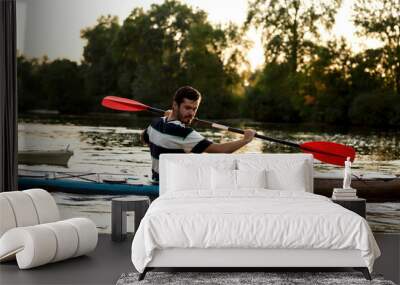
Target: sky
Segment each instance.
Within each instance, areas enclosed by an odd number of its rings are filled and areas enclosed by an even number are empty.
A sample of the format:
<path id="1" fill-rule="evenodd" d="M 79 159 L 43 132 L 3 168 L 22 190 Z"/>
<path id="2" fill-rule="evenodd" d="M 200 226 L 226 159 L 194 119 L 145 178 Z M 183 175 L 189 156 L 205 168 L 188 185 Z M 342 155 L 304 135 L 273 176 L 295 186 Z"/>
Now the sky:
<path id="1" fill-rule="evenodd" d="M 79 62 L 82 58 L 83 49 L 85 42 L 80 37 L 80 31 L 84 28 L 94 26 L 100 16 L 109 14 L 118 16 L 121 24 L 135 7 L 142 7 L 147 10 L 152 3 L 161 4 L 164 0 L 17 0 L 17 49 L 29 58 L 47 55 L 51 61 L 57 58 L 66 58 Z M 224 24 L 231 22 L 241 25 L 245 21 L 247 10 L 247 0 L 180 0 L 193 7 L 202 9 L 208 13 L 210 22 Z M 333 32 L 337 36 L 342 36 L 347 39 L 355 52 L 368 46 L 377 46 L 377 42 L 364 40 L 356 38 L 354 25 L 349 21 L 350 11 L 353 0 L 346 0 L 337 16 Z M 247 34 L 254 43 L 247 56 L 253 70 L 263 64 L 263 53 L 260 32 L 253 29 Z"/>

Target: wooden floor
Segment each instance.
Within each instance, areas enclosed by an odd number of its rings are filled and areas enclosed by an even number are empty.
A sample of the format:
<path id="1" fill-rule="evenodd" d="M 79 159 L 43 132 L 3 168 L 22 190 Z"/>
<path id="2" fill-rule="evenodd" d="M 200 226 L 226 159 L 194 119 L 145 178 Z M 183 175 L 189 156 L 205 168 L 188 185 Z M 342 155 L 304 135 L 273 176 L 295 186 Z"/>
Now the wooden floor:
<path id="1" fill-rule="evenodd" d="M 135 271 L 130 259 L 131 245 L 131 238 L 123 242 L 112 242 L 110 235 L 100 234 L 98 245 L 95 251 L 91 253 L 87 256 L 83 256 L 27 270 L 19 270 L 16 261 L 0 264 L 0 285 L 27 284 L 115 284 L 122 273 Z M 382 252 L 382 256 L 375 262 L 374 273 L 379 273 L 384 275 L 385 279 L 391 280 L 400 285 L 400 234 L 375 234 L 376 239 Z"/>

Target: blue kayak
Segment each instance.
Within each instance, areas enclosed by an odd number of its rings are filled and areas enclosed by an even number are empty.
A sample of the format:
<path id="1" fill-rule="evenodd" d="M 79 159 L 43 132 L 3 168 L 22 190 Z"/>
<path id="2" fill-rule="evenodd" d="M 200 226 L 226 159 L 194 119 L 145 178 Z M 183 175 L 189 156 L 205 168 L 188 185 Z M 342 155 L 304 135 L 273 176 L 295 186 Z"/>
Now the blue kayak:
<path id="1" fill-rule="evenodd" d="M 80 194 L 120 195 L 140 195 L 154 197 L 159 197 L 159 186 L 150 184 L 111 183 L 101 182 L 92 182 L 70 179 L 61 179 L 63 178 L 52 179 L 41 177 L 33 177 L 19 176 L 18 181 L 19 190 L 34 188 L 42 188 L 49 191 L 55 191 Z M 396 202 L 400 201 L 400 177 L 392 176 L 376 178 L 370 178 L 365 175 L 362 179 L 358 178 L 352 181 L 352 185 L 357 191 L 358 197 L 367 198 L 369 202 Z M 333 188 L 341 187 L 343 178 L 318 176 L 320 177 L 314 177 L 314 193 L 328 197 L 331 197 Z"/>
<path id="2" fill-rule="evenodd" d="M 154 197 L 159 195 L 159 186 L 157 185 L 134 184 L 120 183 L 108 183 L 90 182 L 68 179 L 48 179 L 42 178 L 20 177 L 18 179 L 18 186 L 20 190 L 35 188 L 42 188 L 48 191 L 57 191 L 70 193 L 85 194 L 115 195 L 135 195 L 152 196 Z"/>

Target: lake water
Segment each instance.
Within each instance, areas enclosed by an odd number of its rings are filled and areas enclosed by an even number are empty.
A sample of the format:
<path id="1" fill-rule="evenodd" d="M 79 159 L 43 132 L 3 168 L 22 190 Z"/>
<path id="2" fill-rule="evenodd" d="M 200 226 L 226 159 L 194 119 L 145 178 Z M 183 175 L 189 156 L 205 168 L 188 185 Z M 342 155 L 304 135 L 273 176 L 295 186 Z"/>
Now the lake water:
<path id="1" fill-rule="evenodd" d="M 140 144 L 139 137 L 141 131 L 149 122 L 150 118 L 138 118 L 134 116 L 121 116 L 103 115 L 95 117 L 83 117 L 45 118 L 21 117 L 18 128 L 19 143 L 19 150 L 31 149 L 48 150 L 64 149 L 67 145 L 74 153 L 69 162 L 68 168 L 56 166 L 40 165 L 32 166 L 20 165 L 19 169 L 107 173 L 118 174 L 137 179 L 137 183 L 148 183 L 151 170 L 151 162 L 148 148 Z M 370 171 L 388 174 L 400 174 L 400 131 L 396 130 L 387 131 L 331 128 L 306 125 L 290 125 L 262 124 L 254 122 L 241 123 L 233 121 L 226 122 L 233 126 L 242 128 L 249 127 L 256 129 L 259 133 L 272 137 L 300 143 L 310 141 L 331 141 L 347 144 L 357 148 L 357 158 L 353 165 L 354 173 L 360 173 Z M 95 221 L 101 232 L 110 232 L 111 217 L 110 216 L 111 206 L 110 199 L 115 196 L 79 195 L 60 193 L 53 193 L 61 211 L 63 217 L 87 216 Z M 367 219 L 374 231 L 400 232 L 400 201 L 395 201 L 388 203 L 367 203 Z M 238 152 L 244 153 L 252 152 L 257 153 L 296 152 L 299 150 L 256 139 Z M 224 142 L 239 138 L 240 135 L 219 131 L 198 129 L 204 136 L 216 142 Z M 320 172 L 341 171 L 338 167 L 325 164 L 315 163 L 315 169 Z"/>

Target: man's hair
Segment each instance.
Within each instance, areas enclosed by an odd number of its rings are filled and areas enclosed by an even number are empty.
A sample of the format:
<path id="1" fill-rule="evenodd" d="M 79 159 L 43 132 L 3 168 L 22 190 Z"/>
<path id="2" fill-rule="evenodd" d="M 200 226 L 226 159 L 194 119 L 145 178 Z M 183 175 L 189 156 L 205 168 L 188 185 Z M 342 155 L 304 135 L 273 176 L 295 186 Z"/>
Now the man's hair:
<path id="1" fill-rule="evenodd" d="M 173 99 L 178 105 L 178 106 L 183 102 L 185 98 L 193 101 L 197 101 L 197 100 L 201 99 L 201 93 L 197 90 L 194 88 L 190 86 L 182 86 L 184 87 L 180 87 L 175 93 Z"/>

